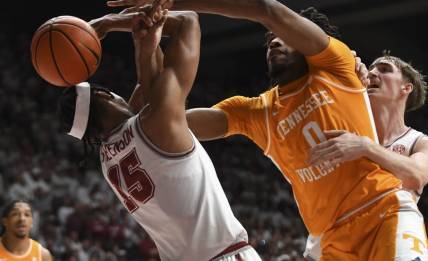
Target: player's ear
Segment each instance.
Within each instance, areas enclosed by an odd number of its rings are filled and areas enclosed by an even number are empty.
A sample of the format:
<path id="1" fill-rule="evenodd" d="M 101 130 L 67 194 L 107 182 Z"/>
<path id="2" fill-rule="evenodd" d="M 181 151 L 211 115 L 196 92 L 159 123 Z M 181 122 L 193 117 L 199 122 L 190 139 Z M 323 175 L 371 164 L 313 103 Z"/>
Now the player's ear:
<path id="1" fill-rule="evenodd" d="M 404 92 L 406 94 L 410 94 L 413 90 L 413 84 L 411 83 L 406 83 L 402 85 L 401 88 L 402 92 Z"/>

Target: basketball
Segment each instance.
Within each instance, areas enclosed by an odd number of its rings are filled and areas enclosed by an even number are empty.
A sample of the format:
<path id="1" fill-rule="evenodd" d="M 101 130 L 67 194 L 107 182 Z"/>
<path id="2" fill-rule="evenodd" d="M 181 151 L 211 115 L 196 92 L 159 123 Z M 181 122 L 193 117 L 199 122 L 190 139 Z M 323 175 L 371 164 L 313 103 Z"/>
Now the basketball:
<path id="1" fill-rule="evenodd" d="M 81 19 L 71 16 L 59 16 L 49 20 L 39 27 L 32 38 L 31 51 L 33 65 L 38 74 L 45 80 L 54 85 L 62 87 L 68 87 L 87 80 L 91 76 L 92 76 L 98 67 L 101 57 L 101 44 L 96 32 L 88 23 Z"/>

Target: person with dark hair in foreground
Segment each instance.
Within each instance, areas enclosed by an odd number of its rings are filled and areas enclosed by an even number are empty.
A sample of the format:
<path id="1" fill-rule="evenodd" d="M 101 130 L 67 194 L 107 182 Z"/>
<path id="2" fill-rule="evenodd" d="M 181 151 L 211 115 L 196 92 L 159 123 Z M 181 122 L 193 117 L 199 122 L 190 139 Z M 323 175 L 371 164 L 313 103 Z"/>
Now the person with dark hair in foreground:
<path id="1" fill-rule="evenodd" d="M 61 119 L 64 130 L 73 136 L 96 144 L 100 142 L 99 150 L 102 169 L 105 178 L 117 196 L 136 221 L 144 228 L 154 241 L 162 260 L 241 260 L 254 261 L 261 260 L 257 253 L 248 243 L 248 234 L 233 214 L 209 156 L 188 128 L 185 113 L 185 100 L 192 87 L 198 69 L 200 46 L 200 31 L 197 13 L 188 11 L 182 12 L 170 12 L 167 17 L 164 11 L 147 12 L 143 11 L 133 18 L 133 34 L 138 81 L 137 85 L 128 103 L 122 98 L 106 89 L 100 88 L 88 83 L 81 83 L 64 91 L 59 103 Z M 170 36 L 169 43 L 164 54 L 159 45 L 162 34 Z"/>
<path id="2" fill-rule="evenodd" d="M 20 260 L 43 261 L 49 261 L 53 259 L 49 251 L 36 241 L 30 238 L 30 233 L 33 222 L 32 209 L 29 203 L 23 200 L 15 200 L 6 205 L 2 214 L 2 222 L 3 230 L 0 239 L 0 260 Z"/>
<path id="3" fill-rule="evenodd" d="M 322 255 L 321 260 L 410 260 L 421 258 L 421 254 L 413 251 L 412 246 L 406 243 L 403 233 L 418 234 L 424 221 L 408 222 L 418 210 L 411 193 L 401 189 L 401 180 L 391 173 L 380 168 L 377 164 L 365 157 L 333 165 L 329 160 L 315 165 L 309 162 L 310 149 L 327 139 L 323 130 L 344 130 L 368 137 L 377 142 L 377 136 L 367 92 L 355 72 L 355 60 L 348 46 L 336 38 L 326 16 L 312 8 L 298 14 L 276 0 L 176 0 L 173 7 L 170 0 L 157 0 L 160 4 L 167 8 L 185 9 L 246 19 L 261 23 L 272 33 L 268 40 L 267 60 L 272 82 L 277 85 L 255 98 L 236 96 L 223 101 L 213 107 L 190 110 L 187 114 L 189 125 L 198 138 L 205 140 L 220 138 L 240 133 L 254 141 L 275 164 L 292 186 L 295 198 L 305 225 L 311 234 L 320 238 Z M 120 0 L 107 2 L 111 6 L 143 4 L 151 0 Z"/>

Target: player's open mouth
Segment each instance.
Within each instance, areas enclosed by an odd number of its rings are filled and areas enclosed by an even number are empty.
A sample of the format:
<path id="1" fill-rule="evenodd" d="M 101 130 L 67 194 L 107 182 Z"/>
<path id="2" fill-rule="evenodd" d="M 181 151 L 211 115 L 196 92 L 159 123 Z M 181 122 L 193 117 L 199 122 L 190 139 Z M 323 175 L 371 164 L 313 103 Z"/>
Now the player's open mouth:
<path id="1" fill-rule="evenodd" d="M 379 85 L 375 84 L 371 84 L 367 86 L 367 91 L 370 92 L 374 91 L 375 90 L 380 88 Z"/>

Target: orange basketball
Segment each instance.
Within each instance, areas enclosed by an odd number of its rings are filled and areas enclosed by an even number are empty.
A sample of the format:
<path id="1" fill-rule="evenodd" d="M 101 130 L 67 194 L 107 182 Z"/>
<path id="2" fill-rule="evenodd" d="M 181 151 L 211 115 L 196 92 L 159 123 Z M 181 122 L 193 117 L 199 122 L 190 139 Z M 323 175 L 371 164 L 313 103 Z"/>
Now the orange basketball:
<path id="1" fill-rule="evenodd" d="M 87 80 L 96 70 L 100 62 L 101 56 L 101 44 L 96 32 L 87 22 L 76 17 L 70 16 L 60 16 L 49 20 L 39 27 L 33 36 L 31 48 L 32 62 L 38 74 L 45 80 L 54 85 L 64 87 L 71 86 Z"/>

